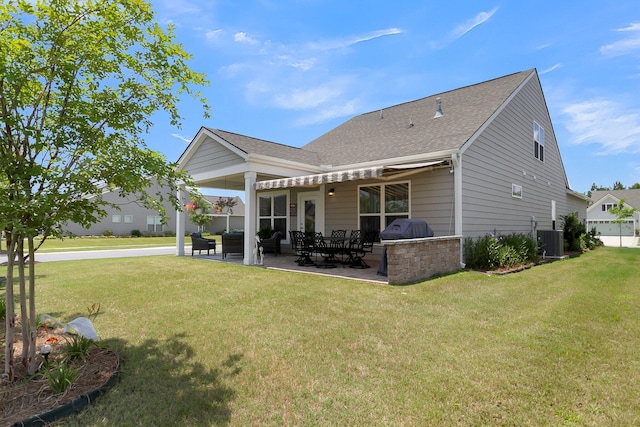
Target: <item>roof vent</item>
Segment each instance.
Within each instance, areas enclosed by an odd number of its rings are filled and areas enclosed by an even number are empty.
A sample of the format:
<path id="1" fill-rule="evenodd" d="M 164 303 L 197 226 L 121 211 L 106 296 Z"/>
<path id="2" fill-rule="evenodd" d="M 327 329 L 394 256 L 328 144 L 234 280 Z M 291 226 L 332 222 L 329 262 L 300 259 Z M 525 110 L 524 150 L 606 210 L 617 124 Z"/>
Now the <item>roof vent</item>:
<path id="1" fill-rule="evenodd" d="M 442 110 L 441 100 L 438 96 L 436 99 L 437 110 L 434 116 L 434 118 L 438 118 L 443 116 L 444 114 Z"/>

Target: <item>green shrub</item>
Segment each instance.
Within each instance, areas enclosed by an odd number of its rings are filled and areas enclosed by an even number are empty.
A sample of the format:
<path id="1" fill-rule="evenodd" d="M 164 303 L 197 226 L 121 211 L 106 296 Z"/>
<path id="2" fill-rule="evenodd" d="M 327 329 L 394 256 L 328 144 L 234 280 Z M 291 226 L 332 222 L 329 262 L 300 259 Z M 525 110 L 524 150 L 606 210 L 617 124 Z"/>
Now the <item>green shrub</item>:
<path id="1" fill-rule="evenodd" d="M 76 360 L 78 359 L 85 360 L 88 354 L 90 348 L 94 341 L 83 336 L 78 334 L 72 334 L 70 339 L 65 350 L 66 354 L 70 357 L 71 360 Z"/>
<path id="2" fill-rule="evenodd" d="M 164 232 L 164 236 L 167 237 L 175 237 L 175 232 L 171 230 L 167 230 Z"/>
<path id="3" fill-rule="evenodd" d="M 141 231 L 136 229 L 135 229 L 131 231 L 131 236 L 134 237 L 141 237 L 142 235 Z"/>
<path id="4" fill-rule="evenodd" d="M 58 394 L 66 391 L 80 374 L 83 367 L 74 367 L 65 359 L 62 360 L 50 362 L 46 367 L 43 374 L 48 380 L 50 386 L 54 392 Z"/>
<path id="5" fill-rule="evenodd" d="M 466 238 L 463 245 L 464 255 L 466 265 L 470 268 L 488 270 L 494 270 L 500 268 L 507 268 L 531 262 L 535 262 L 538 258 L 538 249 L 536 241 L 531 237 L 527 235 L 514 233 L 507 236 L 503 236 L 499 235 L 494 232 L 478 238 L 475 240 L 471 238 Z"/>
<path id="6" fill-rule="evenodd" d="M 0 297 L 0 320 L 4 319 L 6 316 L 6 301 L 4 296 L 3 295 L 1 299 Z"/>
<path id="7" fill-rule="evenodd" d="M 581 236 L 587 234 L 586 225 L 579 220 L 576 212 L 572 212 L 571 214 L 560 217 L 563 221 L 563 233 L 566 244 L 566 249 L 570 251 L 580 251 L 584 249 Z"/>
<path id="8" fill-rule="evenodd" d="M 271 226 L 264 226 L 259 229 L 259 230 L 257 234 L 260 239 L 266 239 L 270 238 L 273 234 L 274 232 Z"/>
<path id="9" fill-rule="evenodd" d="M 102 235 L 106 237 L 110 237 L 113 236 L 113 232 L 114 231 L 110 230 L 107 229 L 103 231 Z"/>

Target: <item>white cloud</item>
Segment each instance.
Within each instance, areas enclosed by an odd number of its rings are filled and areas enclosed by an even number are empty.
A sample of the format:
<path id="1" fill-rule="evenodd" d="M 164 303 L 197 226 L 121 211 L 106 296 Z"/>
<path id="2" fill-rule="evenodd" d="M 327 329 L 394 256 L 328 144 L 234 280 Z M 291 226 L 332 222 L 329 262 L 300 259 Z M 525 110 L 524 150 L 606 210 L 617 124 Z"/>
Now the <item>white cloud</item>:
<path id="1" fill-rule="evenodd" d="M 540 75 L 546 74 L 556 70 L 557 69 L 561 67 L 561 64 L 557 63 L 559 64 L 554 64 L 554 65 L 544 70 L 540 71 Z"/>
<path id="2" fill-rule="evenodd" d="M 183 137 L 185 136 L 178 134 L 174 133 L 170 135 L 173 137 L 179 139 L 186 143 L 190 143 L 192 140 L 191 138 Z"/>
<path id="3" fill-rule="evenodd" d="M 314 42 L 309 44 L 309 47 L 316 50 L 328 50 L 345 48 L 355 44 L 372 40 L 377 38 L 394 35 L 402 34 L 403 30 L 396 28 L 390 28 L 388 29 L 374 31 L 363 35 L 355 36 L 348 38 L 322 42 Z"/>
<path id="4" fill-rule="evenodd" d="M 495 8 L 487 12 L 482 12 L 477 15 L 471 19 L 455 28 L 451 33 L 450 36 L 452 40 L 458 39 L 463 36 L 469 32 L 474 28 L 486 22 L 494 15 L 498 8 Z"/>
<path id="5" fill-rule="evenodd" d="M 354 114 L 358 112 L 359 106 L 355 100 L 337 103 L 331 106 L 327 106 L 315 111 L 315 113 L 306 116 L 299 119 L 295 122 L 295 126 L 304 126 L 321 123 L 336 118 L 354 115 Z"/>
<path id="6" fill-rule="evenodd" d="M 430 46 L 435 49 L 441 49 L 458 39 L 462 37 L 478 26 L 485 23 L 497 12 L 498 8 L 497 7 L 487 12 L 481 12 L 464 23 L 454 28 L 444 40 L 440 41 L 431 41 Z"/>
<path id="7" fill-rule="evenodd" d="M 275 97 L 276 106 L 287 109 L 309 109 L 317 107 L 330 101 L 338 97 L 342 92 L 340 89 L 332 85 L 325 85 L 325 86 L 304 90 L 296 89 L 287 94 L 283 94 Z"/>
<path id="8" fill-rule="evenodd" d="M 573 136 L 573 143 L 582 144 L 593 143 L 601 146 L 600 154 L 640 153 L 640 111 L 629 108 L 618 102 L 609 99 L 599 98 L 584 101 L 568 105 L 561 110 L 569 119 L 565 126 Z"/>
<path id="9" fill-rule="evenodd" d="M 258 40 L 251 37 L 246 34 L 248 33 L 243 32 L 239 32 L 235 34 L 234 35 L 234 41 L 239 43 L 252 45 L 256 45 L 259 43 Z"/>
<path id="10" fill-rule="evenodd" d="M 218 30 L 209 30 L 205 32 L 205 38 L 207 41 L 214 42 L 220 40 L 223 35 L 224 35 L 224 31 L 220 29 L 216 29 Z"/>
<path id="11" fill-rule="evenodd" d="M 603 55 L 616 56 L 624 55 L 636 51 L 640 51 L 640 23 L 633 23 L 628 26 L 614 30 L 621 33 L 625 33 L 626 37 L 622 39 L 601 47 L 600 51 Z"/>

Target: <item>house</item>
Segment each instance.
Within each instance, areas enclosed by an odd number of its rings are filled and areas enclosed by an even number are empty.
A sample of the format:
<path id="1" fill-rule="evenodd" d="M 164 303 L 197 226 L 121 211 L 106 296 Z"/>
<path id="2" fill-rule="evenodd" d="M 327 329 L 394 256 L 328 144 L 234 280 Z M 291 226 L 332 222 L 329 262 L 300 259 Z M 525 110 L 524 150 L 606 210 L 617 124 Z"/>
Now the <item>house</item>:
<path id="1" fill-rule="evenodd" d="M 244 203 L 241 198 L 237 196 L 233 197 L 224 197 L 203 195 L 204 199 L 213 205 L 214 207 L 219 200 L 232 199 L 235 204 L 231 209 L 227 209 L 223 211 L 217 212 L 213 209 L 211 209 L 209 215 L 211 219 L 210 223 L 205 226 L 205 230 L 213 234 L 221 234 L 228 231 L 244 228 Z M 173 225 L 175 226 L 175 221 L 173 221 Z"/>
<path id="2" fill-rule="evenodd" d="M 270 225 L 284 234 L 283 247 L 289 243 L 289 230 L 330 232 L 334 229 L 381 231 L 396 218 L 424 219 L 437 236 L 476 237 L 491 232 L 536 234 L 537 230 L 561 229 L 560 217 L 575 211 L 583 221 L 586 217 L 586 197 L 570 188 L 537 72 L 532 69 L 359 115 L 299 148 L 212 128 L 202 127 L 178 161 L 179 168 L 189 172 L 199 187 L 245 191 L 245 247 L 251 247 L 256 230 L 265 225 Z M 244 264 L 254 263 L 249 251 L 245 251 Z M 177 253 L 182 255 L 184 242 L 177 238 Z M 183 228 L 179 214 L 178 229 Z"/>
<path id="3" fill-rule="evenodd" d="M 87 228 L 75 223 L 68 223 L 63 229 L 64 233 L 78 236 L 111 234 L 118 236 L 130 236 L 135 229 L 144 235 L 176 235 L 176 210 L 167 198 L 163 203 L 168 216 L 167 222 L 163 224 L 161 215 L 157 210 L 149 209 L 144 206 L 136 195 L 130 195 L 126 197 L 120 196 L 117 191 L 107 191 L 102 194 L 102 198 L 109 203 L 115 204 L 119 209 L 109 206 L 105 207 L 107 215 Z M 216 213 L 212 210 L 210 211 L 211 221 L 204 229 L 213 233 L 236 228 L 243 228 L 244 218 L 244 204 L 238 196 L 234 198 L 236 205 L 232 212 Z M 148 190 L 149 194 L 155 194 L 160 191 L 164 191 L 168 195 L 169 189 L 163 190 L 155 181 Z M 198 226 L 192 223 L 186 215 L 185 229 L 187 233 L 198 230 Z M 203 196 L 212 205 L 221 197 L 213 196 Z"/>
<path id="4" fill-rule="evenodd" d="M 591 198 L 592 202 L 587 209 L 587 230 L 595 229 L 597 234 L 604 236 L 633 236 L 637 234 L 640 229 L 640 189 L 629 189 L 625 190 L 607 190 L 593 191 Z M 628 218 L 621 224 L 613 222 L 616 218 L 615 214 L 610 214 L 609 209 L 618 206 L 622 198 L 626 199 L 624 205 L 628 207 L 632 207 L 637 209 L 632 216 Z"/>

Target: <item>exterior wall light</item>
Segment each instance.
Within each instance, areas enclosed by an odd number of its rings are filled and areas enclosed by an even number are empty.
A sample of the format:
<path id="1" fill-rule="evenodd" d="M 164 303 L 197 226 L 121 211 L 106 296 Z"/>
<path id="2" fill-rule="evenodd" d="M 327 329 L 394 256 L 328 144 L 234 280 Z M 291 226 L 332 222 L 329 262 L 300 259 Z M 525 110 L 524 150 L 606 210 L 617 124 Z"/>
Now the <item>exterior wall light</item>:
<path id="1" fill-rule="evenodd" d="M 335 192 L 335 189 L 334 188 L 330 188 L 328 191 L 328 196 L 334 196 Z"/>

